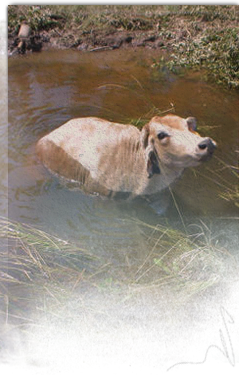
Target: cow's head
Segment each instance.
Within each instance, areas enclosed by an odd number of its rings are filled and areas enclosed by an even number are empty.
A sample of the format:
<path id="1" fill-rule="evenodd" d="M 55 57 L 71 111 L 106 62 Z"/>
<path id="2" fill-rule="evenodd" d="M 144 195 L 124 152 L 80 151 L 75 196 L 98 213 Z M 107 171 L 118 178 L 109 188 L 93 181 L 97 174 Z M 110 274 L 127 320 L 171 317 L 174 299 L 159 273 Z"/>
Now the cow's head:
<path id="1" fill-rule="evenodd" d="M 196 131 L 196 119 L 192 117 L 185 119 L 175 115 L 167 115 L 163 117 L 155 117 L 147 124 L 143 128 L 141 132 L 141 139 L 142 145 L 145 150 L 146 164 L 147 172 L 149 178 L 156 174 L 160 174 L 161 167 L 165 166 L 171 169 L 182 169 L 199 165 L 202 162 L 210 159 L 216 147 L 216 143 L 211 138 L 205 137 L 201 137 Z"/>

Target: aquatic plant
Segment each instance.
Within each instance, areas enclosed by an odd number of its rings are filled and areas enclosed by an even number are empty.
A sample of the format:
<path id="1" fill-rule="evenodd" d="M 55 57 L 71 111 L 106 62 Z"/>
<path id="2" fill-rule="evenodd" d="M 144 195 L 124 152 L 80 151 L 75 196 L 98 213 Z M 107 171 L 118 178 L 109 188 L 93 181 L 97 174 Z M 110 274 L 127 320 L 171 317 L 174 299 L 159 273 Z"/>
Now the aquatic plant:
<path id="1" fill-rule="evenodd" d="M 228 264 L 228 260 L 233 258 L 231 254 L 225 249 L 219 246 L 212 236 L 210 229 L 203 223 L 197 226 L 197 231 L 193 233 L 182 232 L 176 229 L 160 225 L 154 226 L 138 221 L 139 226 L 147 233 L 148 239 L 152 245 L 151 249 L 135 273 L 133 284 L 135 290 L 145 289 L 152 289 L 165 287 L 170 285 L 171 290 L 175 291 L 178 296 L 178 302 L 186 301 L 192 297 L 223 281 Z M 232 262 L 236 264 L 236 259 Z"/>
<path id="2" fill-rule="evenodd" d="M 239 188 L 238 184 L 239 180 L 239 167 L 235 165 L 231 165 L 226 163 L 222 160 L 217 158 L 219 162 L 223 167 L 223 168 L 227 170 L 231 178 L 233 175 L 234 180 L 234 184 L 226 184 L 223 190 L 223 191 L 220 192 L 219 196 L 225 200 L 229 202 L 232 202 L 235 206 L 239 207 Z M 220 176 L 218 173 L 217 177 L 220 182 Z"/>
<path id="3" fill-rule="evenodd" d="M 101 299 L 95 295 L 93 281 L 94 277 L 104 270 L 105 266 L 100 260 L 89 252 L 72 243 L 68 242 L 28 225 L 18 223 L 0 218 L 0 236 L 1 240 L 0 251 L 1 266 L 0 275 L 0 314 L 4 321 L 2 340 L 13 331 L 18 338 L 14 348 L 5 351 L 17 367 L 44 367 L 62 371 L 80 362 L 86 365 L 109 364 L 113 361 L 134 358 L 140 351 L 142 347 L 148 347 L 142 337 L 125 320 L 117 319 L 110 314 L 97 303 Z"/>
<path id="4" fill-rule="evenodd" d="M 239 206 L 239 188 L 236 186 L 234 190 L 235 191 L 229 191 L 231 190 L 224 192 L 223 191 L 220 195 L 221 197 L 227 201 L 233 202 L 238 208 Z"/>
<path id="5" fill-rule="evenodd" d="M 195 175 L 199 175 L 205 179 L 213 182 L 219 189 L 217 195 L 221 198 L 233 204 L 239 208 L 239 191 L 238 187 L 239 175 L 239 170 L 238 165 L 235 164 L 235 160 L 237 157 L 238 150 L 234 153 L 236 154 L 232 154 L 232 164 L 228 161 L 226 162 L 221 158 L 214 156 L 217 162 L 217 168 L 211 169 L 213 168 L 207 167 L 206 170 L 211 174 L 207 175 L 202 173 L 197 170 L 194 171 Z"/>
<path id="6" fill-rule="evenodd" d="M 212 243 L 210 230 L 202 222 L 198 233 L 190 235 L 166 226 L 153 226 L 137 221 L 138 225 L 149 244 L 149 251 L 144 260 L 136 269 L 130 263 L 126 255 L 126 268 L 116 268 L 104 259 L 97 257 L 89 251 L 81 248 L 76 244 L 71 243 L 26 224 L 21 224 L 1 217 L 0 222 L 0 258 L 1 262 L 0 279 L 0 313 L 4 330 L 1 339 L 13 332 L 17 340 L 14 347 L 5 351 L 17 366 L 50 368 L 57 372 L 80 364 L 95 366 L 132 360 L 138 355 L 143 348 L 150 348 L 142 336 L 124 318 L 112 313 L 117 308 L 125 306 L 147 294 L 159 294 L 162 290 L 167 292 L 173 303 L 175 309 L 189 302 L 193 301 L 214 286 L 229 281 L 225 258 L 230 266 L 230 275 L 237 266 L 232 256 L 224 249 Z"/>

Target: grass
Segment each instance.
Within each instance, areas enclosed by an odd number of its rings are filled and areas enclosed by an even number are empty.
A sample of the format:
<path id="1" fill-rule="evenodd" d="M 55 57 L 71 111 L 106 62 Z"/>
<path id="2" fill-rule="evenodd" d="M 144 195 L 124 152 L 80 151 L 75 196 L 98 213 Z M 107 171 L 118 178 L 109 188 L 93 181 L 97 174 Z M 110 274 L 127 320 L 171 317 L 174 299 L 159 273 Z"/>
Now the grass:
<path id="1" fill-rule="evenodd" d="M 228 273 L 224 264 L 225 258 L 231 265 L 231 272 L 234 267 L 235 274 L 237 267 L 235 261 L 228 251 L 212 243 L 210 230 L 202 223 L 197 234 L 189 235 L 175 229 L 169 228 L 163 226 L 151 227 L 143 223 L 138 223 L 140 226 L 153 229 L 150 237 L 151 249 L 145 260 L 136 271 L 126 278 L 119 281 L 112 279 L 106 280 L 108 284 L 110 293 L 114 292 L 116 297 L 115 301 L 115 305 L 128 303 L 131 301 L 139 299 L 144 295 L 159 293 L 163 289 L 170 297 L 175 309 L 179 308 L 186 304 L 195 300 L 214 286 L 228 282 Z M 112 285 L 115 281 L 115 287 Z"/>
<path id="2" fill-rule="evenodd" d="M 239 168 L 238 166 L 225 164 L 225 163 L 221 161 L 221 162 L 225 168 L 226 168 L 232 173 L 234 177 L 236 182 L 235 185 L 231 186 L 233 185 L 228 186 L 224 192 L 222 192 L 220 196 L 224 199 L 228 201 L 232 202 L 236 205 L 235 206 L 239 207 L 239 184 L 238 186 L 239 180 Z"/>
<path id="3" fill-rule="evenodd" d="M 216 157 L 220 166 L 219 171 L 211 171 L 211 173 L 215 175 L 215 182 L 223 188 L 219 195 L 221 198 L 227 201 L 232 203 L 237 207 L 239 207 L 239 169 L 238 165 L 230 165 L 226 163 L 222 160 L 220 158 Z M 221 173 L 222 170 L 226 171 L 226 175 L 224 171 L 223 177 Z"/>
<path id="4" fill-rule="evenodd" d="M 153 64 L 154 68 L 161 68 L 166 66 L 169 70 L 177 74 L 189 70 L 202 70 L 206 79 L 229 88 L 239 89 L 239 60 L 238 45 L 239 39 L 238 35 L 239 29 L 238 25 L 239 15 L 239 7 L 217 6 L 184 6 L 179 13 L 179 19 L 186 16 L 186 21 L 183 28 L 180 28 L 179 22 L 176 21 L 174 27 L 169 30 L 161 30 L 159 34 L 162 38 L 166 38 L 172 40 L 170 58 L 164 56 Z M 180 33 L 176 30 L 178 26 Z"/>
<path id="5" fill-rule="evenodd" d="M 94 277 L 104 270 L 104 266 L 91 254 L 74 245 L 27 225 L 11 222 L 2 218 L 0 224 L 1 247 L 0 252 L 1 263 L 0 282 L 0 297 L 1 303 L 0 314 L 4 319 L 5 336 L 13 332 L 19 338 L 14 348 L 14 355 L 9 350 L 7 354 L 21 367 L 37 367 L 52 368 L 56 370 L 66 369 L 69 363 L 75 364 L 80 361 L 90 365 L 97 364 L 97 358 L 106 364 L 129 355 L 133 358 L 146 344 L 140 335 L 125 321 L 113 317 L 97 304 L 93 283 Z M 86 268 L 86 259 L 89 263 Z"/>
<path id="6" fill-rule="evenodd" d="M 227 201 L 232 202 L 236 205 L 235 206 L 239 207 L 239 189 L 237 185 L 234 189 L 231 188 L 227 190 L 227 191 L 220 194 L 220 195 L 223 199 Z"/>
<path id="7" fill-rule="evenodd" d="M 196 169 L 193 170 L 195 176 L 199 176 L 204 179 L 213 182 L 214 185 L 218 187 L 217 196 L 226 201 L 239 208 L 239 171 L 238 162 L 234 163 L 237 158 L 238 151 L 235 151 L 235 154 L 232 154 L 232 163 L 226 162 L 222 159 L 214 155 L 213 157 L 217 163 L 213 168 L 206 166 L 205 169 L 208 173 L 203 173 Z M 206 134 L 208 134 L 208 128 L 206 128 Z"/>
<path id="8" fill-rule="evenodd" d="M 163 116 L 169 113 L 175 113 L 175 108 L 172 102 L 169 107 L 165 109 L 160 109 L 156 107 L 149 96 L 147 92 L 139 80 L 133 76 L 132 77 L 135 83 L 135 87 L 129 87 L 125 85 L 115 84 L 108 84 L 98 87 L 98 89 L 105 89 L 107 88 L 112 89 L 116 89 L 124 91 L 130 91 L 135 97 L 137 96 L 141 98 L 145 105 L 147 105 L 147 111 L 140 117 L 134 118 L 130 118 L 126 116 L 123 117 L 123 122 L 129 124 L 136 126 L 140 129 L 155 116 Z"/>
<path id="9" fill-rule="evenodd" d="M 20 224 L 1 217 L 0 224 L 0 236 L 1 240 L 0 253 L 1 266 L 0 277 L 0 317 L 4 323 L 4 336 L 16 337 L 16 343 L 13 349 L 5 351 L 18 367 L 50 368 L 57 372 L 79 365 L 91 366 L 108 365 L 112 363 L 133 360 L 143 348 L 150 348 L 142 336 L 123 318 L 112 313 L 151 293 L 158 294 L 163 290 L 167 292 L 175 309 L 195 300 L 211 288 L 221 283 L 229 283 L 229 277 L 226 269 L 225 258 L 230 266 L 230 276 L 237 267 L 232 256 L 226 250 L 212 244 L 210 230 L 202 223 L 199 231 L 192 236 L 168 227 L 159 226 L 153 227 L 141 222 L 136 222 L 146 236 L 149 246 L 149 251 L 141 265 L 135 270 L 129 263 L 127 256 L 125 270 L 121 268 L 113 269 L 111 264 L 74 244 L 65 241 L 25 224 Z M 150 231 L 150 236 L 144 232 Z"/>
<path id="10" fill-rule="evenodd" d="M 9 23 L 9 28 L 12 32 L 14 29 L 19 27 L 19 22 L 25 20 L 29 22 L 33 30 L 39 31 L 48 28 L 53 28 L 57 26 L 62 29 L 64 28 L 77 28 L 86 33 L 102 29 L 109 31 L 121 29 L 128 30 L 150 30 L 157 25 L 158 17 L 164 17 L 163 12 L 168 8 L 164 6 L 116 5 L 79 5 L 67 6 L 63 5 L 53 6 L 28 6 L 24 5 L 18 6 L 13 6 L 8 7 Z"/>
<path id="11" fill-rule="evenodd" d="M 153 68 L 159 68 L 162 66 L 166 66 L 171 71 L 177 74 L 189 69 L 204 71 L 204 75 L 206 79 L 227 87 L 237 89 L 239 88 L 239 71 L 238 32 L 238 27 L 232 28 L 229 27 L 222 30 L 212 29 L 206 30 L 195 40 L 188 38 L 183 41 L 179 41 L 173 44 L 173 52 L 169 58 L 162 57 L 160 61 L 153 64 Z"/>

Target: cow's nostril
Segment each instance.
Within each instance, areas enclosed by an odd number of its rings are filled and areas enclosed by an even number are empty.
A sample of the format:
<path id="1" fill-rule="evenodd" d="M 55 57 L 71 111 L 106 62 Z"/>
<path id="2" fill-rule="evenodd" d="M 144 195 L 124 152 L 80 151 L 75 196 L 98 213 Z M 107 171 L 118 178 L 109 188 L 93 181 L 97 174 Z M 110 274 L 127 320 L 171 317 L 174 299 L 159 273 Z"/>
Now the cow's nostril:
<path id="1" fill-rule="evenodd" d="M 202 150 L 205 150 L 208 146 L 206 143 L 202 143 L 197 146 Z"/>
<path id="2" fill-rule="evenodd" d="M 212 140 L 209 138 L 205 138 L 198 144 L 198 148 L 201 150 L 206 150 L 210 151 L 215 148 L 213 145 Z"/>

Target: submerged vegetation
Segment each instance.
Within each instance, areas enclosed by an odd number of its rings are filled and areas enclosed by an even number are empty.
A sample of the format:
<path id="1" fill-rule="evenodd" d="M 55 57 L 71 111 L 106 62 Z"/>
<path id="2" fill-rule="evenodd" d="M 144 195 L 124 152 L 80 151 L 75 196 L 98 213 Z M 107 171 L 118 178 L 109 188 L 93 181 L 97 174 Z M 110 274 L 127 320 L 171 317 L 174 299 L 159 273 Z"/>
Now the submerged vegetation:
<path id="1" fill-rule="evenodd" d="M 230 88 L 239 89 L 239 54 L 238 50 L 239 44 L 239 7 L 235 5 L 130 5 L 49 5 L 45 6 L 11 5 L 8 10 L 9 41 L 17 35 L 21 21 L 27 21 L 34 33 L 41 37 L 43 42 L 51 46 L 62 48 L 75 48 L 93 51 L 108 47 L 112 49 L 122 47 L 143 47 L 154 48 L 159 51 L 159 57 L 152 65 L 153 69 L 168 69 L 175 73 L 181 72 L 187 69 L 196 69 L 204 72 L 206 78 Z"/>
<path id="2" fill-rule="evenodd" d="M 233 202 L 238 208 L 239 206 L 239 187 L 237 186 L 233 189 L 228 190 L 220 195 L 222 198 L 228 201 Z"/>
<path id="3" fill-rule="evenodd" d="M 175 301 L 175 303 L 182 302 L 189 299 L 193 296 L 202 292 L 224 280 L 225 272 L 227 265 L 227 261 L 232 257 L 227 250 L 217 245 L 216 241 L 212 239 L 210 229 L 202 222 L 200 226 L 196 226 L 196 233 L 184 232 L 168 227 L 160 225 L 153 226 L 139 221 L 142 230 L 146 228 L 146 232 L 151 231 L 148 240 L 152 245 L 151 250 L 137 271 L 135 278 L 135 282 L 141 284 L 142 281 L 144 287 L 165 287 L 166 284 L 170 284 L 173 289 L 177 292 L 179 301 Z"/>
<path id="4" fill-rule="evenodd" d="M 111 264 L 74 245 L 27 225 L 13 222 L 2 218 L 0 222 L 1 247 L 0 252 L 1 263 L 0 280 L 0 318 L 6 335 L 13 331 L 18 339 L 13 350 L 7 350 L 7 354 L 13 359 L 18 366 L 53 368 L 57 371 L 80 362 L 86 365 L 97 365 L 99 359 L 106 365 L 116 360 L 132 360 L 148 345 L 138 332 L 124 319 L 111 312 L 119 312 L 119 306 L 124 306 L 148 293 L 159 293 L 162 289 L 168 292 L 175 307 L 179 307 L 220 283 L 228 283 L 227 262 L 231 265 L 230 273 L 232 276 L 232 267 L 236 268 L 235 262 L 226 250 L 212 244 L 208 228 L 203 223 L 198 234 L 187 235 L 174 229 L 160 226 L 154 227 L 138 222 L 141 227 L 151 231 L 148 241 L 150 249 L 144 262 L 134 271 L 126 258 L 124 273 L 121 269 L 113 269 Z"/>
<path id="5" fill-rule="evenodd" d="M 220 193 L 220 197 L 225 200 L 229 202 L 232 202 L 235 206 L 239 208 L 239 166 L 237 165 L 229 165 L 224 162 L 221 160 L 219 160 L 222 166 L 227 169 L 228 172 L 234 177 L 235 183 L 233 184 L 226 184 L 224 190 Z M 216 176 L 219 177 L 219 182 L 220 180 L 220 176 Z"/>
<path id="6" fill-rule="evenodd" d="M 1 303 L 0 316 L 6 336 L 12 330 L 19 338 L 13 351 L 7 349 L 7 353 L 19 366 L 52 368 L 62 370 L 79 362 L 91 365 L 102 363 L 108 364 L 119 358 L 130 355 L 131 359 L 141 351 L 142 347 L 148 347 L 140 335 L 125 321 L 111 316 L 97 301 L 94 291 L 93 281 L 96 274 L 103 272 L 104 265 L 87 251 L 30 226 L 1 219 L 0 226 L 1 247 L 0 252 L 1 263 L 0 280 L 0 299 Z M 92 265 L 92 262 L 97 262 L 97 266 Z M 87 266 L 85 260 L 89 261 Z"/>

